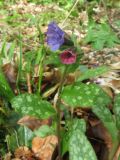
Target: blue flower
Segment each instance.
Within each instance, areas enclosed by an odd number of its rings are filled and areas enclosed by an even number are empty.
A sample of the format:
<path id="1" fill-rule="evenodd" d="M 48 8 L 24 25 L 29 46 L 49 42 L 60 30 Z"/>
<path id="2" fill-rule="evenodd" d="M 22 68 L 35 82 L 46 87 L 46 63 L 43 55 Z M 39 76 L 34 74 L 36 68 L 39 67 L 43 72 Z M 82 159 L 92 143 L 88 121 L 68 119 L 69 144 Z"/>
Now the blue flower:
<path id="1" fill-rule="evenodd" d="M 48 26 L 48 29 L 46 34 L 47 36 L 47 43 L 52 51 L 55 51 L 59 49 L 60 47 L 64 42 L 64 40 L 65 32 L 62 31 L 55 22 L 51 22 Z"/>

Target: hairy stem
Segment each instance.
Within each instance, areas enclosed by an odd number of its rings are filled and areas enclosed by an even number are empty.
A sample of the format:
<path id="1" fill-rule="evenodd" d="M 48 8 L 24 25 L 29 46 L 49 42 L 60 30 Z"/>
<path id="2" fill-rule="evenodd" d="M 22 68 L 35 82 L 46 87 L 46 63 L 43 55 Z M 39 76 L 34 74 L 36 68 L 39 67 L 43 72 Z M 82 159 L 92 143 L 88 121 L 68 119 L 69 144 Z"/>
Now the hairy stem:
<path id="1" fill-rule="evenodd" d="M 42 56 L 41 60 L 39 64 L 39 68 L 38 71 L 39 75 L 38 86 L 38 96 L 41 92 L 41 87 L 43 75 L 43 61 L 45 57 L 45 55 L 43 55 L 43 58 Z"/>
<path id="2" fill-rule="evenodd" d="M 61 131 L 60 133 L 61 127 L 61 123 L 60 125 L 61 120 L 61 116 L 60 105 L 61 101 L 60 97 L 64 83 L 66 75 L 65 77 L 67 69 L 67 67 L 65 67 L 62 77 L 60 83 L 59 89 L 57 95 L 56 109 L 57 111 L 57 129 L 58 143 L 58 160 L 62 160 L 61 149 Z"/>
<path id="3" fill-rule="evenodd" d="M 38 95 L 39 95 L 41 91 L 41 87 L 43 75 L 43 62 L 46 55 L 46 53 L 44 43 L 44 38 L 40 28 L 39 24 L 37 24 L 37 28 L 39 33 L 39 41 L 42 47 L 41 49 L 41 53 L 37 53 L 40 54 L 42 54 L 41 57 L 39 64 L 39 68 L 38 71 L 39 75 L 38 88 Z"/>

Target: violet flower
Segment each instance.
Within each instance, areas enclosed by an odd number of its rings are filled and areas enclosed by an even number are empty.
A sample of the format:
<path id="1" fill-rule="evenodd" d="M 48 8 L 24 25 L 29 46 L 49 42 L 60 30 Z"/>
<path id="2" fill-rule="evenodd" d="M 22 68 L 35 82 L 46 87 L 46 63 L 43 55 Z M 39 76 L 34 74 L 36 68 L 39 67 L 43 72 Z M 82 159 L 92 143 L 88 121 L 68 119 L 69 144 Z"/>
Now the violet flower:
<path id="1" fill-rule="evenodd" d="M 72 64 L 76 62 L 77 54 L 76 56 L 76 52 L 75 54 L 70 48 L 69 50 L 65 50 L 64 52 L 60 54 L 60 59 L 63 64 Z"/>
<path id="2" fill-rule="evenodd" d="M 58 50 L 60 47 L 64 42 L 64 38 L 65 32 L 62 31 L 55 22 L 51 22 L 48 26 L 48 29 L 46 34 L 47 38 L 47 43 L 51 50 L 54 51 Z"/>

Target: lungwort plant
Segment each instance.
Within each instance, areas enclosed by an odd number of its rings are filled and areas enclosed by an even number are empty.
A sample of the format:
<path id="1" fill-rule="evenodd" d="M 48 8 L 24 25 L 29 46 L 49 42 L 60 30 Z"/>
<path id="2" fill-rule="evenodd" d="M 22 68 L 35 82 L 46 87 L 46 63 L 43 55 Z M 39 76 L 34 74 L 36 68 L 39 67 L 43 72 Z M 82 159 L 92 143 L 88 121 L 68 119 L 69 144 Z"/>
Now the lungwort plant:
<path id="1" fill-rule="evenodd" d="M 27 142 L 22 144 L 29 146 L 30 138 L 36 135 L 43 137 L 53 134 L 58 136 L 58 159 L 61 160 L 65 154 L 65 153 L 69 153 L 69 160 L 97 160 L 98 158 L 91 144 L 86 135 L 87 127 L 87 122 L 84 117 L 80 118 L 74 116 L 72 111 L 77 108 L 81 108 L 81 110 L 88 109 L 92 111 L 98 118 L 102 122 L 104 126 L 107 130 L 111 138 L 111 146 L 108 151 L 108 154 L 106 160 L 112 160 L 118 148 L 120 140 L 119 129 L 120 131 L 120 94 L 116 95 L 114 102 L 113 108 L 109 110 L 109 105 L 113 102 L 109 96 L 99 85 L 92 83 L 86 83 L 86 80 L 91 79 L 100 75 L 110 70 L 105 66 L 98 67 L 93 69 L 85 69 L 80 76 L 78 75 L 72 83 L 67 83 L 67 76 L 71 73 L 80 71 L 81 67 L 81 58 L 80 60 L 82 54 L 78 44 L 74 41 L 73 43 L 68 43 L 64 51 L 62 47 L 66 42 L 66 33 L 59 28 L 55 22 L 51 22 L 48 26 L 48 30 L 46 34 L 46 38 L 49 48 L 47 48 L 44 43 L 38 53 L 36 62 L 39 67 L 39 77 L 38 82 L 32 93 L 28 93 L 20 91 L 18 95 L 15 95 L 9 86 L 2 71 L 0 71 L 0 94 L 10 103 L 12 108 L 21 116 L 29 115 L 30 116 L 36 117 L 42 120 L 47 119 L 51 119 L 52 123 L 51 126 L 44 125 L 37 129 L 32 132 L 25 128 L 24 133 L 28 133 L 31 136 L 27 137 L 26 136 Z M 54 95 L 54 102 L 50 97 L 44 98 L 41 88 L 43 80 L 43 67 L 47 64 L 51 64 L 55 66 L 59 69 L 61 73 L 60 80 L 56 88 L 52 88 L 51 90 L 57 91 Z M 8 136 L 5 138 L 10 149 L 11 143 L 15 133 L 12 133 L 13 134 Z M 44 41 L 43 36 L 39 27 L 40 39 L 42 42 Z M 23 129 L 19 129 L 17 135 L 19 140 L 20 133 L 23 133 Z M 33 65 L 33 62 L 31 61 L 30 65 Z M 61 123 L 64 119 L 64 125 Z M 75 44 L 72 47 L 71 44 Z M 52 51 L 48 50 L 51 49 Z"/>

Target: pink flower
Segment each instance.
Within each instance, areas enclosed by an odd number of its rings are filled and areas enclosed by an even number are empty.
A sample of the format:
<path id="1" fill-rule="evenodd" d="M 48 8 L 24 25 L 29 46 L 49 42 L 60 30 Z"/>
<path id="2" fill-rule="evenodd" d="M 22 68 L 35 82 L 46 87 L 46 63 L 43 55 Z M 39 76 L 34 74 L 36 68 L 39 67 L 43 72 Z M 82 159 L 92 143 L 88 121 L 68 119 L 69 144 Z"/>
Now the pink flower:
<path id="1" fill-rule="evenodd" d="M 72 64 L 76 62 L 77 54 L 76 56 L 76 52 L 75 54 L 70 48 L 69 50 L 65 50 L 64 52 L 60 54 L 60 59 L 63 64 Z"/>

